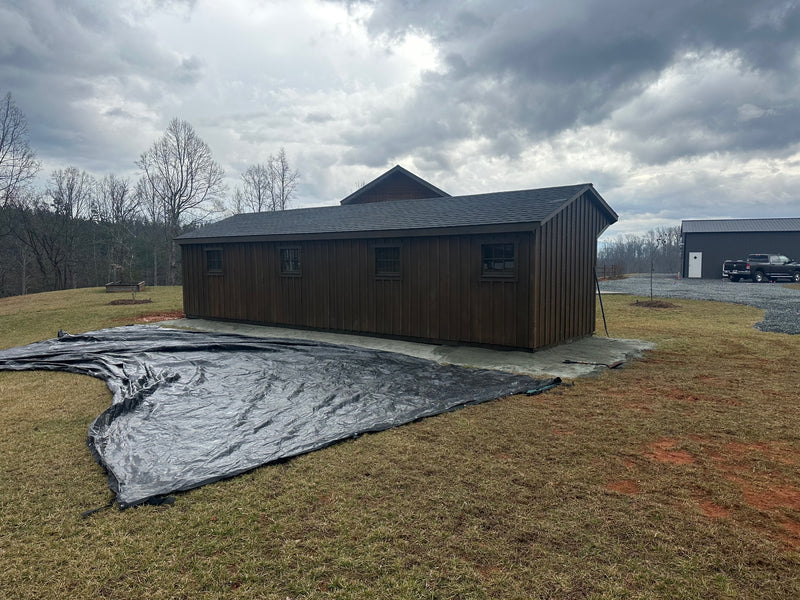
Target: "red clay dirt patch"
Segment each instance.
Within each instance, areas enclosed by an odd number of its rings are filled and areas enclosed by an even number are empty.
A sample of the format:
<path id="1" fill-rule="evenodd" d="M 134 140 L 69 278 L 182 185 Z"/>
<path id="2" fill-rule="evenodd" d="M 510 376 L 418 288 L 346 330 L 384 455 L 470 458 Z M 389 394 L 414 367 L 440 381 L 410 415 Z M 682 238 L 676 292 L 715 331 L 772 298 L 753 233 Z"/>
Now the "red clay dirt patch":
<path id="1" fill-rule="evenodd" d="M 606 489 L 616 492 L 628 495 L 637 495 L 641 491 L 637 483 L 632 480 L 626 479 L 611 482 L 606 485 Z"/>
<path id="2" fill-rule="evenodd" d="M 771 449 L 769 444 L 761 442 L 752 442 L 748 443 L 738 442 L 728 442 L 724 447 L 726 454 L 736 456 L 740 456 L 749 452 L 766 452 Z"/>
<path id="3" fill-rule="evenodd" d="M 705 516 L 709 518 L 718 519 L 729 517 L 732 512 L 708 499 L 701 499 L 697 501 L 698 505 Z"/>
<path id="4" fill-rule="evenodd" d="M 665 439 L 651 444 L 651 452 L 648 456 L 659 462 L 680 465 L 694 464 L 695 460 L 691 454 L 682 450 L 676 450 L 673 448 L 677 445 L 677 441 L 672 439 Z"/>
<path id="5" fill-rule="evenodd" d="M 758 476 L 752 466 L 752 461 L 765 459 L 784 464 L 795 464 L 795 453 L 787 448 L 781 448 L 777 445 L 765 442 L 741 442 L 736 441 L 725 443 L 722 452 L 709 454 L 715 465 L 727 480 L 737 484 L 741 490 L 744 501 L 754 508 L 764 511 L 774 511 L 780 509 L 800 510 L 800 488 L 785 482 L 777 481 L 775 476 L 765 472 Z"/>
<path id="6" fill-rule="evenodd" d="M 755 456 L 761 454 L 765 456 L 769 459 L 784 464 L 790 465 L 797 464 L 798 457 L 796 452 L 789 448 L 776 444 L 761 442 L 744 443 L 740 442 L 730 442 L 723 447 L 725 451 L 723 456 L 714 456 L 714 460 L 724 461 L 732 459 L 740 459 L 747 455 Z"/>
<path id="7" fill-rule="evenodd" d="M 795 510 L 800 510 L 800 489 L 790 485 L 755 486 L 743 481 L 739 481 L 745 502 L 755 508 L 768 511 L 783 508 L 787 508 Z"/>
<path id="8" fill-rule="evenodd" d="M 771 521 L 772 526 L 765 529 L 755 521 L 751 521 L 738 503 L 728 508 L 714 502 L 709 493 L 697 490 L 692 494 L 693 500 L 692 506 L 697 507 L 706 518 L 715 519 L 736 518 L 738 524 L 757 531 L 763 531 L 764 535 L 782 543 L 788 551 L 800 550 L 800 520 L 796 516 L 800 508 L 800 486 L 787 474 L 781 474 L 780 468 L 773 469 L 764 461 L 771 461 L 776 465 L 795 465 L 800 463 L 800 453 L 795 445 L 788 442 L 758 441 L 733 441 L 723 442 L 701 436 L 690 436 L 692 441 L 701 447 L 694 454 L 678 449 L 678 440 L 669 438 L 661 439 L 648 444 L 642 455 L 651 460 L 679 465 L 691 464 L 700 461 L 709 469 L 705 474 L 713 480 L 723 479 L 734 484 L 741 494 L 741 503 L 761 512 L 763 516 Z M 624 493 L 640 493 L 625 491 L 626 483 L 634 480 L 624 480 L 607 484 L 608 489 Z M 635 465 L 629 458 L 623 466 L 632 470 Z"/>
<path id="9" fill-rule="evenodd" d="M 781 521 L 781 525 L 786 532 L 782 539 L 791 550 L 800 547 L 800 523 L 788 518 Z"/>

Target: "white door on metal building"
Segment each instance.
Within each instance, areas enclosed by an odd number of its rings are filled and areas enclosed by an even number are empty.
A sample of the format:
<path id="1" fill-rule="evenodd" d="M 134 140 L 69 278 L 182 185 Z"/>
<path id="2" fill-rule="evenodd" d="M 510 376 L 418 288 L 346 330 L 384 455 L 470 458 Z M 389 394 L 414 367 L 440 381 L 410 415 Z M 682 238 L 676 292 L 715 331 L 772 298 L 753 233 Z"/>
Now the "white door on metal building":
<path id="1" fill-rule="evenodd" d="M 702 252 L 689 252 L 689 256 L 688 275 L 689 278 L 702 278 Z"/>

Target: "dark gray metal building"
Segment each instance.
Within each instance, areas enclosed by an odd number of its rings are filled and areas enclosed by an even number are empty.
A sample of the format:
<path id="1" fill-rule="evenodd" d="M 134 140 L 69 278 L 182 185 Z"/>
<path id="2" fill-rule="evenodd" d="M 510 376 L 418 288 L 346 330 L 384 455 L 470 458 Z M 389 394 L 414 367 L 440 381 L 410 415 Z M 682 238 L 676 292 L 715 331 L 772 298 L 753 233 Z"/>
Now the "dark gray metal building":
<path id="1" fill-rule="evenodd" d="M 682 220 L 682 277 L 718 279 L 722 277 L 722 263 L 727 259 L 741 259 L 752 253 L 776 253 L 783 254 L 795 260 L 800 259 L 800 218 L 770 218 L 760 219 Z"/>

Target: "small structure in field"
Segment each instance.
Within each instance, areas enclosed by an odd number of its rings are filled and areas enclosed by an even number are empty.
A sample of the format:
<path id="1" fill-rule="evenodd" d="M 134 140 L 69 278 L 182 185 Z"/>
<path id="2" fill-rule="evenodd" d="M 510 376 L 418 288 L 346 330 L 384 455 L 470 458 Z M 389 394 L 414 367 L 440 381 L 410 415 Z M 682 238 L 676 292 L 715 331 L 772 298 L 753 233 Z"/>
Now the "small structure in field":
<path id="1" fill-rule="evenodd" d="M 458 343 L 534 349 L 593 334 L 595 326 L 595 269 L 597 238 L 618 217 L 591 184 L 458 196 L 451 196 L 398 166 L 344 199 L 339 206 L 237 215 L 176 238 L 182 249 L 184 309 L 187 316 L 367 334 L 442 343 Z"/>
<path id="2" fill-rule="evenodd" d="M 143 291 L 147 288 L 144 280 L 137 283 L 129 282 L 110 282 L 105 285 L 106 293 L 131 292 L 138 292 Z"/>

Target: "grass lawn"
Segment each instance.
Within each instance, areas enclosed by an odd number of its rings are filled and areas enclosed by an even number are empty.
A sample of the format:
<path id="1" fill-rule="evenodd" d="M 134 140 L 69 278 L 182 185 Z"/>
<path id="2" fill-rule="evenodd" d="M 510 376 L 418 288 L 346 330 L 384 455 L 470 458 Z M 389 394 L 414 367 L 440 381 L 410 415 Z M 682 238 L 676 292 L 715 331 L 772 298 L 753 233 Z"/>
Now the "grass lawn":
<path id="1" fill-rule="evenodd" d="M 0 598 L 487 598 L 800 598 L 800 337 L 753 330 L 762 313 L 750 307 L 672 299 L 673 309 L 632 306 L 633 297 L 613 295 L 604 298 L 611 336 L 654 340 L 659 348 L 634 364 L 533 397 L 514 396 L 347 442 L 177 496 L 175 505 L 103 510 L 84 520 L 80 513 L 109 502 L 106 478 L 85 447 L 87 424 L 108 405 L 110 395 L 101 381 L 63 373 L 0 373 Z M 154 300 L 150 305 L 108 306 L 111 296 L 95 288 L 0 300 L 0 348 L 53 337 L 59 329 L 76 332 L 139 321 L 147 314 L 180 311 L 180 289 L 154 288 L 136 296 Z"/>

